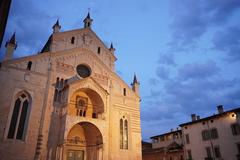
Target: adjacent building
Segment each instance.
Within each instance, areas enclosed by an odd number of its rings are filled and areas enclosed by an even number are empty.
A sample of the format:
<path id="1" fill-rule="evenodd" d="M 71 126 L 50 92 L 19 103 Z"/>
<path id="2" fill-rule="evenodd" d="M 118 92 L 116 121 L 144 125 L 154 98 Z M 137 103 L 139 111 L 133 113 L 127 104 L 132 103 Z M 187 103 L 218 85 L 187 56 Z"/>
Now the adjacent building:
<path id="1" fill-rule="evenodd" d="M 155 136 L 151 137 L 152 143 L 151 142 L 151 147 L 145 143 L 143 143 L 143 148 L 142 152 L 143 156 L 143 160 L 184 160 L 183 144 L 182 135 L 182 131 L 178 129 L 174 131 L 172 129 L 170 132 Z"/>
<path id="2" fill-rule="evenodd" d="M 91 28 L 93 20 L 92 20 L 89 13 L 84 20 L 84 28 L 67 31 L 61 31 L 61 27 L 58 20 L 53 27 L 53 32 L 42 49 L 41 53 L 21 58 L 13 59 L 14 50 L 17 48 L 15 33 L 6 44 L 6 54 L 0 66 L 0 83 L 1 87 L 0 98 L 0 151 L 1 159 L 8 160 L 116 160 L 142 160 L 141 144 L 140 109 L 139 83 L 135 74 L 131 86 L 125 83 L 115 72 L 115 62 L 117 59 L 114 54 L 115 49 L 112 44 L 108 48 Z"/>
<path id="3" fill-rule="evenodd" d="M 225 112 L 222 105 L 219 106 L 217 106 L 217 114 L 214 114 L 211 116 L 203 118 L 195 114 L 191 114 L 191 121 L 186 123 L 180 124 L 181 129 L 180 129 L 159 135 L 151 137 L 152 141 L 150 144 L 146 143 L 146 142 L 142 144 L 143 148 L 142 152 L 143 156 L 143 160 L 208 160 L 240 160 L 240 108 L 236 108 Z"/>
<path id="4" fill-rule="evenodd" d="M 192 120 L 193 121 L 181 124 L 180 125 L 182 128 L 182 132 L 184 139 L 184 154 L 187 160 L 240 160 L 240 108 L 233 109 L 228 111 L 224 111 L 222 105 L 218 106 L 218 113 L 208 117 L 201 118 L 192 113 Z"/>

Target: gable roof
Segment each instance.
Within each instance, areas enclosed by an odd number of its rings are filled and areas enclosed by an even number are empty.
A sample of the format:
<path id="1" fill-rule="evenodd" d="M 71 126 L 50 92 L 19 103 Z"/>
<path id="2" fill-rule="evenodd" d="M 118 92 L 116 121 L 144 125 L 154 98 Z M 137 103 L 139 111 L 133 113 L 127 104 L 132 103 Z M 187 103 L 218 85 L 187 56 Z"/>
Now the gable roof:
<path id="1" fill-rule="evenodd" d="M 88 32 L 94 36 L 101 44 L 106 50 L 110 50 L 109 49 L 106 45 L 100 38 L 92 29 L 88 28 L 83 28 L 79 29 L 71 30 L 60 32 L 58 32 L 50 35 L 47 41 L 43 47 L 40 53 L 49 52 L 53 41 L 53 37 L 56 35 L 61 35 L 73 32 L 73 33 L 76 32 L 80 33 L 83 32 Z M 115 55 L 113 53 L 109 52 L 109 53 L 114 59 L 115 62 L 117 59 Z"/>

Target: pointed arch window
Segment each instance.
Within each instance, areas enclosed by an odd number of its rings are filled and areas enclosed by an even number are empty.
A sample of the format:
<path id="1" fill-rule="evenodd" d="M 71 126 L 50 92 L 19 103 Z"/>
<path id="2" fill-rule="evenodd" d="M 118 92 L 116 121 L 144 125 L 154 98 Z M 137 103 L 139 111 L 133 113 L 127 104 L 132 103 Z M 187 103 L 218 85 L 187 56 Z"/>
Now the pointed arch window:
<path id="1" fill-rule="evenodd" d="M 124 115 L 123 118 L 120 119 L 120 149 L 128 149 L 128 121 L 125 117 Z"/>
<path id="2" fill-rule="evenodd" d="M 29 107 L 30 103 L 29 97 L 26 93 L 22 93 L 15 101 L 13 110 L 12 114 L 9 128 L 7 138 L 11 139 L 15 139 L 24 140 L 25 136 L 25 132 L 26 128 L 28 115 L 30 106 Z"/>

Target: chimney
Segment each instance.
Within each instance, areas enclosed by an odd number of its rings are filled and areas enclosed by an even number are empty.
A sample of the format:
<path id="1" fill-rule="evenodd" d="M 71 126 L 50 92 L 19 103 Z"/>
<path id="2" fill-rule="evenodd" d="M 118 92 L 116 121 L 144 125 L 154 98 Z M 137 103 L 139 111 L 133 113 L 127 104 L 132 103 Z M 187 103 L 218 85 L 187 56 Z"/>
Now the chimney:
<path id="1" fill-rule="evenodd" d="M 219 105 L 218 107 L 217 105 L 218 113 L 219 114 L 220 114 L 224 112 L 223 107 L 223 105 Z"/>
<path id="2" fill-rule="evenodd" d="M 172 132 L 175 130 L 171 129 L 171 133 Z"/>
<path id="3" fill-rule="evenodd" d="M 198 114 L 197 116 L 197 120 L 200 120 L 200 116 Z"/>
<path id="4" fill-rule="evenodd" d="M 192 122 L 195 121 L 196 121 L 196 114 L 191 114 Z"/>

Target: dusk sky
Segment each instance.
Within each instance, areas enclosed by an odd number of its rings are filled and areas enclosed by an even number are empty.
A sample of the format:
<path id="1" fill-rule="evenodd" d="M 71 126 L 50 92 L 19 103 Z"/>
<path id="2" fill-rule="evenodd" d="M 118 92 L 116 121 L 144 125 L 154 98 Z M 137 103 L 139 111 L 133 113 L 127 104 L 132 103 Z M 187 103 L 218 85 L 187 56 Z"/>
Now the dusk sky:
<path id="1" fill-rule="evenodd" d="M 44 0 L 37 1 L 29 0 L 12 0 L 12 4 L 4 39 L 1 49 L 0 59 L 4 57 L 5 50 L 4 46 L 6 41 L 15 31 L 18 47 L 15 53 L 15 57 L 20 57 L 35 54 L 41 49 L 52 32 L 52 26 L 58 18 L 62 27 L 62 31 L 76 29 L 84 27 L 82 21 L 86 17 L 89 7 L 91 16 L 94 19 L 92 28 L 108 47 L 112 41 L 116 50 L 115 54 L 118 59 L 116 63 L 116 71 L 129 85 L 132 80 L 135 72 L 141 85 L 141 114 L 142 136 L 146 141 L 149 137 L 167 132 L 172 128 L 176 129 L 179 124 L 190 121 L 190 116 L 193 112 L 202 117 L 209 116 L 216 112 L 216 106 L 220 104 L 227 110 L 240 106 L 240 4 L 240 0 L 123 0 L 119 1 L 115 0 Z"/>

